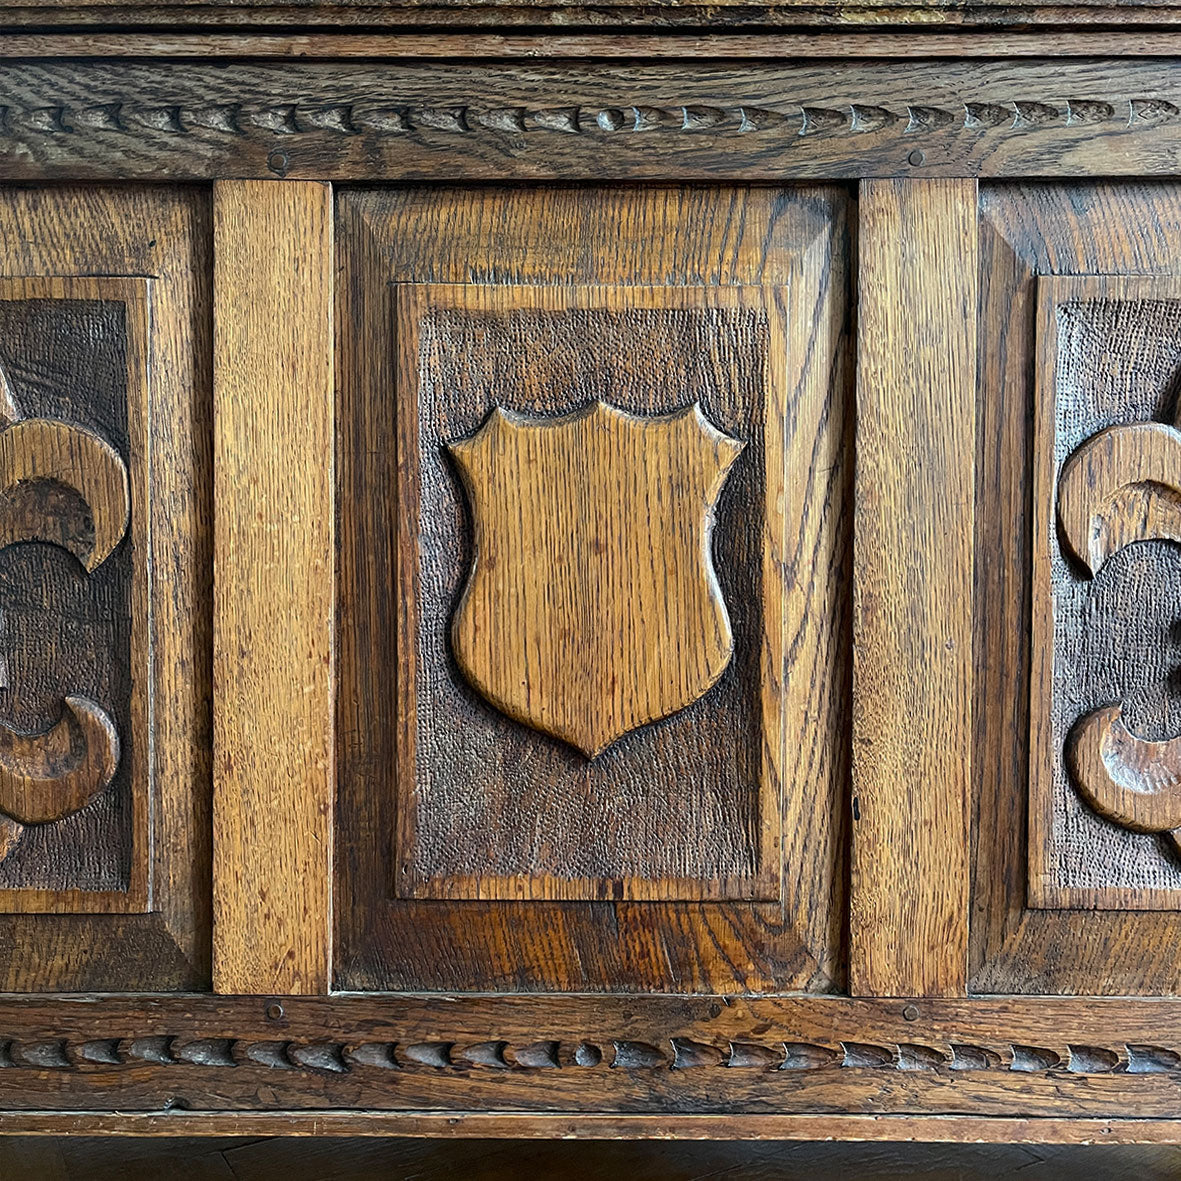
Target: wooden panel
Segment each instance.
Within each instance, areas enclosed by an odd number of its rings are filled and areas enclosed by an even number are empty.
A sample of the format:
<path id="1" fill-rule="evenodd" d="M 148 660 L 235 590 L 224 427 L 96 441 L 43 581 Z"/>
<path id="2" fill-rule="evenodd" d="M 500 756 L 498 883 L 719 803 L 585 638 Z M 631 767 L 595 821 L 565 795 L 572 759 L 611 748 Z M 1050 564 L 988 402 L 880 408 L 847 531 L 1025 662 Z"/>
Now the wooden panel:
<path id="1" fill-rule="evenodd" d="M 974 808 L 972 987 L 978 991 L 1067 993 L 1175 993 L 1181 985 L 1174 949 L 1181 934 L 1181 916 L 1163 911 L 1042 909 L 1029 904 L 1095 906 L 1112 887 L 1119 905 L 1172 877 L 1171 859 L 1157 836 L 1127 834 L 1095 815 L 1063 777 L 1055 785 L 1053 736 L 1038 719 L 1053 718 L 1051 675 L 1069 700 L 1060 729 L 1069 729 L 1080 715 L 1126 696 L 1128 715 L 1145 738 L 1175 734 L 1175 688 L 1171 684 L 1175 546 L 1162 540 L 1139 543 L 1109 557 L 1092 580 L 1081 561 L 1050 552 L 1045 525 L 1053 471 L 1097 427 L 1172 415 L 1177 351 L 1159 295 L 1170 291 L 1181 230 L 1181 200 L 1173 184 L 1024 185 L 982 189 L 978 496 L 976 543 L 979 560 L 976 593 L 976 792 Z M 1054 570 L 1063 617 L 1054 641 L 1064 644 L 1061 669 L 1051 674 L 1046 636 L 1046 576 Z M 1045 282 L 1045 311 L 1063 295 L 1068 353 L 1044 330 L 1042 347 L 1037 338 L 1038 284 Z M 1114 499 L 1128 523 L 1154 520 L 1159 514 L 1135 494 Z M 1091 307 L 1076 299 L 1096 290 L 1149 296 Z M 1050 351 L 1069 362 L 1060 375 L 1043 374 L 1040 394 L 1034 376 L 1050 363 Z M 1040 861 L 1056 880 L 1038 885 L 1028 871 Z M 1124 529 L 1095 531 L 1096 541 L 1118 540 Z M 1048 396 L 1051 379 L 1057 405 L 1051 423 Z M 1041 620 L 1031 654 L 1028 627 Z M 1047 449 L 1051 424 L 1059 440 Z"/>
<path id="2" fill-rule="evenodd" d="M 610 192 L 593 189 L 355 191 L 340 199 L 341 559 L 337 922 L 339 987 L 642 990 L 832 989 L 841 978 L 842 839 L 848 779 L 840 723 L 848 691 L 848 465 L 846 195 L 835 190 L 653 188 Z M 552 415 L 604 397 L 633 415 L 678 409 L 698 398 L 714 425 L 746 443 L 719 498 L 713 560 L 733 630 L 734 660 L 696 705 L 618 739 L 596 761 L 499 713 L 475 693 L 443 646 L 470 561 L 470 529 L 455 473 L 442 462 L 438 446 L 471 436 L 493 406 L 490 391 L 509 408 Z M 502 883 L 434 875 L 428 890 L 454 899 L 443 908 L 402 883 L 395 833 L 406 851 L 412 799 L 415 857 L 430 851 L 446 874 L 500 857 Z M 707 800 L 745 826 L 778 901 L 755 901 L 751 881 L 717 873 L 740 843 L 702 808 Z M 417 632 L 436 655 L 407 664 L 402 686 L 415 668 L 417 759 L 394 743 L 399 625 L 403 661 Z M 402 522 L 403 549 L 417 558 L 419 583 L 398 579 L 418 621 L 388 594 L 394 582 L 394 488 L 420 477 L 419 491 L 401 501 L 425 506 Z M 783 377 L 750 376 L 752 359 L 783 354 L 733 346 L 751 338 L 738 312 L 766 318 L 768 339 L 787 337 Z M 419 401 L 401 394 L 402 426 L 395 419 L 392 327 L 396 322 L 401 374 L 413 374 Z M 598 822 L 616 794 L 644 819 L 646 861 L 625 815 Z M 719 360 L 703 366 L 695 341 L 703 319 L 718 336 Z M 779 617 L 787 643 L 763 642 L 765 620 Z M 683 783 L 664 780 L 657 753 L 685 771 Z M 457 845 L 432 844 L 421 833 L 423 817 Z M 592 874 L 559 880 L 567 853 Z M 430 768 L 470 767 L 449 783 Z M 638 791 L 650 776 L 663 785 L 656 794 Z M 398 469 L 388 445 L 401 429 Z M 621 875 L 625 855 L 642 874 Z M 782 827 L 782 852 L 767 839 Z"/>
<path id="3" fill-rule="evenodd" d="M 0 988 L 5 991 L 203 988 L 209 981 L 209 688 L 211 531 L 208 341 L 208 202 L 199 191 L 90 188 L 0 191 L 0 312 L 7 420 L 22 417 L 0 434 L 0 452 L 11 473 L 30 471 L 25 460 L 50 461 L 58 477 L 48 488 L 28 484 L 7 495 L 4 537 L 40 536 L 54 544 L 11 545 L 0 558 L 5 620 L 5 720 L 25 731 L 42 731 L 61 717 L 62 698 L 80 693 L 65 724 L 47 735 L 34 777 L 78 760 L 87 729 L 96 745 L 111 738 L 95 709 L 109 715 L 121 748 L 117 772 L 91 804 L 65 820 L 26 827 L 1 866 L 6 911 L 60 911 L 0 914 Z M 71 806 L 71 790 L 54 802 L 27 781 L 21 796 L 42 801 L 28 819 Z M 85 775 L 104 777 L 102 758 L 78 779 L 75 803 L 86 793 Z M 125 505 L 119 465 L 129 473 Z"/>
<path id="4" fill-rule="evenodd" d="M 767 480 L 781 481 L 786 365 L 784 311 L 763 288 L 553 288 L 417 285 L 403 287 L 398 305 L 401 514 L 399 584 L 408 603 L 403 651 L 398 893 L 427 897 L 778 899 L 784 694 L 771 662 L 785 649 L 781 503 L 767 496 Z M 470 443 L 452 444 L 453 469 L 443 443 L 470 435 L 501 409 L 529 414 L 568 447 L 548 472 L 535 434 L 516 467 L 503 446 L 477 489 Z M 705 483 L 674 473 L 670 457 L 652 448 L 677 436 L 696 446 L 717 476 L 735 468 L 714 515 Z M 569 417 L 601 399 L 629 413 L 591 423 L 585 442 L 604 457 L 595 472 L 585 466 Z M 694 420 L 661 418 L 689 407 L 739 442 L 718 469 L 714 442 Z M 500 525 L 480 516 L 497 486 L 505 490 L 507 520 Z M 633 518 L 624 529 L 608 519 L 614 505 Z M 484 637 L 505 671 L 493 669 L 481 648 Z M 468 492 L 475 531 L 464 508 L 459 476 Z M 594 573 L 592 585 L 579 586 L 579 566 Z M 632 425 L 627 437 L 609 431 L 610 422 Z M 562 520 L 563 485 L 575 496 Z M 560 618 L 544 617 L 551 598 Z M 548 664 L 545 645 L 560 646 Z"/>
<path id="5" fill-rule="evenodd" d="M 1049 70 L 1038 60 L 791 62 L 784 64 L 721 61 L 582 63 L 531 60 L 514 62 L 342 62 L 46 61 L 0 63 L 7 112 L 0 165 L 13 180 L 261 178 L 374 182 L 389 181 L 674 179 L 767 180 L 879 177 L 1170 175 L 1181 146 L 1181 68 L 1176 57 L 1116 61 L 1065 59 Z"/>
<path id="6" fill-rule="evenodd" d="M 302 993 L 327 989 L 333 756 L 332 723 L 334 565 L 331 193 L 324 185 L 225 182 L 214 187 L 216 468 L 215 632 L 214 985 L 220 991 Z"/>
<path id="7" fill-rule="evenodd" d="M 62 913 L 149 910 L 150 843 L 152 662 L 149 642 L 150 438 L 148 431 L 148 281 L 88 278 L 0 280 L 0 390 L 4 391 L 0 437 L 0 580 L 3 622 L 0 758 L 0 911 Z"/>
<path id="8" fill-rule="evenodd" d="M 1172 671 L 1178 658 L 1176 622 L 1181 616 L 1177 507 L 1181 494 L 1181 437 L 1173 425 L 1181 367 L 1181 283 L 1168 278 L 1053 277 L 1038 280 L 1037 425 L 1034 477 L 1034 619 L 1031 693 L 1030 906 L 1177 909 L 1181 876 L 1177 837 L 1176 760 L 1167 741 L 1181 732 L 1181 701 Z"/>
<path id="9" fill-rule="evenodd" d="M 866 182 L 861 189 L 859 239 L 858 447 L 854 532 L 853 837 L 851 919 L 851 986 L 854 993 L 886 995 L 956 995 L 965 989 L 968 909 L 967 831 L 971 757 L 971 636 L 972 538 L 964 524 L 972 519 L 976 274 L 976 189 L 972 182 Z"/>

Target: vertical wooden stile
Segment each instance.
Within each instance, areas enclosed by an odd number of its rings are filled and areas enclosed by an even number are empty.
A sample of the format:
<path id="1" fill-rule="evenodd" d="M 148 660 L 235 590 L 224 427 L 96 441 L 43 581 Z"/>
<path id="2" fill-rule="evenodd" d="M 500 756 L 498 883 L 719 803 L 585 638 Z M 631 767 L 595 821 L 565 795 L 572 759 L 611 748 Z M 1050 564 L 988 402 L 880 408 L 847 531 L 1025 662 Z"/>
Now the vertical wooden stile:
<path id="1" fill-rule="evenodd" d="M 215 441 L 215 579 L 214 988 L 223 993 L 321 994 L 329 989 L 330 901 L 333 778 L 334 418 L 331 188 L 323 184 L 226 181 L 214 185 L 215 302 L 214 361 Z"/>
<path id="2" fill-rule="evenodd" d="M 969 893 L 968 823 L 971 774 L 972 613 L 977 292 L 977 198 L 974 180 L 874 180 L 861 184 L 858 376 L 854 538 L 854 620 L 853 827 L 850 981 L 854 994 L 891 996 L 960 995 L 966 991 Z"/>

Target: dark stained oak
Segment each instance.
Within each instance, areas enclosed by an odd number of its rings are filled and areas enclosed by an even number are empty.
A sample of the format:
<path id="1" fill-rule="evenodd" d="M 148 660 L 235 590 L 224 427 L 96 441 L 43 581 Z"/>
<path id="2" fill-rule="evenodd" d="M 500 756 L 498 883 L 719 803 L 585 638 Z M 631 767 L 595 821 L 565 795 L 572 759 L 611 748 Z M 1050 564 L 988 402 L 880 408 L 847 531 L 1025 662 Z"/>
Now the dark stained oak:
<path id="1" fill-rule="evenodd" d="M 410 61 L 376 65 L 360 61 L 233 62 L 78 60 L 0 63 L 0 88 L 5 96 L 5 135 L 0 138 L 0 169 L 12 180 L 134 179 L 172 182 L 221 178 L 393 182 L 650 180 L 776 181 L 874 177 L 1132 176 L 1171 173 L 1181 141 L 1181 66 L 1175 56 L 1101 61 L 1077 57 L 1058 61 L 1052 71 L 1036 60 L 731 62 L 710 60 L 599 63 Z"/>
<path id="2" fill-rule="evenodd" d="M 1181 7 L 1159 4 L 778 0 L 546 2 L 13 0 L 0 9 L 0 174 L 0 279 L 0 879 L 0 1131 L 592 1136 L 745 1136 L 1180 1141 L 1181 842 L 1172 826 L 1181 724 L 1181 500 L 1174 477 L 1181 328 L 1175 273 L 1181 230 Z"/>

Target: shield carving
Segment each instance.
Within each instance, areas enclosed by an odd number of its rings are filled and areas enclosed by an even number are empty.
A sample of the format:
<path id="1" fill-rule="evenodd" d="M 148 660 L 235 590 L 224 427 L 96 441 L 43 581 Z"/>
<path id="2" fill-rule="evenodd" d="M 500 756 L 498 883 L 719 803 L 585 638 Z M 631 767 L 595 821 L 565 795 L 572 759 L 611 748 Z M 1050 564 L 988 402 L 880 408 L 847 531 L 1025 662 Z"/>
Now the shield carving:
<path id="1" fill-rule="evenodd" d="M 719 678 L 730 660 L 733 644 L 730 622 L 710 556 L 713 510 L 727 475 L 743 445 L 712 426 L 697 403 L 668 416 L 638 417 L 599 402 L 560 418 L 534 418 L 496 408 L 475 435 L 450 447 L 469 497 L 474 525 L 474 557 L 469 577 L 452 625 L 452 648 L 465 677 L 489 702 L 518 721 L 568 742 L 592 759 L 625 733 L 679 710 L 702 696 Z"/>

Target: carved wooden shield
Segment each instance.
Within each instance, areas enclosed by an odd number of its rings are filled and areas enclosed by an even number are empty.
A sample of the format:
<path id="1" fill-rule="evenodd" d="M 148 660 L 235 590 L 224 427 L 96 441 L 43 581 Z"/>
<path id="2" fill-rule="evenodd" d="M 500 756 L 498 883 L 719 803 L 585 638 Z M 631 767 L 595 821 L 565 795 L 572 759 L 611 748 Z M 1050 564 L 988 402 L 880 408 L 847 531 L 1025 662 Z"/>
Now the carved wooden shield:
<path id="1" fill-rule="evenodd" d="M 462 671 L 479 692 L 509 716 L 571 744 L 592 758 L 628 731 L 674 712 L 701 697 L 723 673 L 733 651 L 730 623 L 712 564 L 710 540 L 714 506 L 727 474 L 743 446 L 709 424 L 697 403 L 669 416 L 640 418 L 598 402 L 576 413 L 555 419 L 537 419 L 495 409 L 475 436 L 451 447 L 471 502 L 475 540 L 472 570 L 451 630 L 454 651 Z"/>

